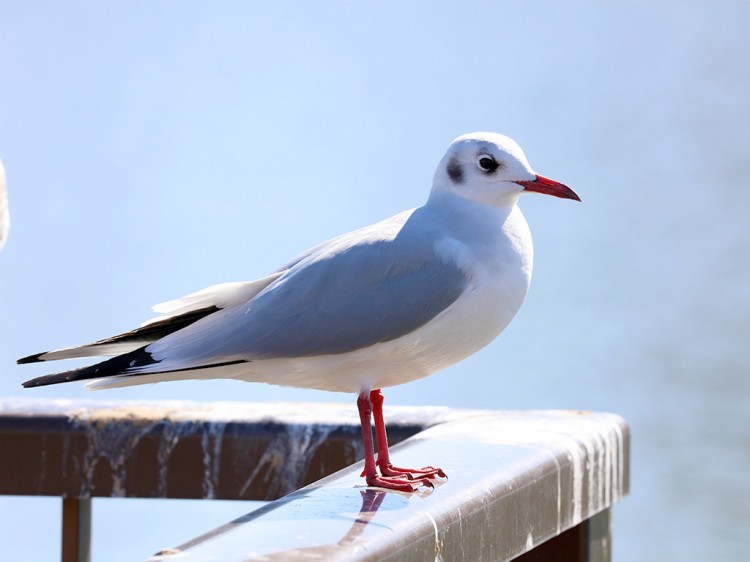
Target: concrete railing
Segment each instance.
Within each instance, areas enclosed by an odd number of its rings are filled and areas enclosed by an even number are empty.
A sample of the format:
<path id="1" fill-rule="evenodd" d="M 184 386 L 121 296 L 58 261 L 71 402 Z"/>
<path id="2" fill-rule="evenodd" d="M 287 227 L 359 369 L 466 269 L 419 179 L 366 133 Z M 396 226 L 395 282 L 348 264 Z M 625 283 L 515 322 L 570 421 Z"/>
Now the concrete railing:
<path id="1" fill-rule="evenodd" d="M 0 401 L 0 483 L 0 494 L 61 496 L 63 500 L 63 561 L 88 561 L 92 496 L 274 500 L 264 507 L 178 547 L 153 555 L 151 561 L 337 560 L 542 560 L 603 562 L 610 559 L 610 508 L 627 493 L 629 477 L 629 433 L 624 420 L 612 414 L 560 411 L 466 411 L 441 408 L 385 408 L 389 436 L 394 443 L 410 438 L 392 450 L 397 464 L 409 466 L 436 465 L 445 469 L 450 479 L 437 481 L 435 489 L 408 494 L 365 487 L 360 477 L 362 456 L 358 415 L 353 404 L 152 403 L 146 402 Z"/>

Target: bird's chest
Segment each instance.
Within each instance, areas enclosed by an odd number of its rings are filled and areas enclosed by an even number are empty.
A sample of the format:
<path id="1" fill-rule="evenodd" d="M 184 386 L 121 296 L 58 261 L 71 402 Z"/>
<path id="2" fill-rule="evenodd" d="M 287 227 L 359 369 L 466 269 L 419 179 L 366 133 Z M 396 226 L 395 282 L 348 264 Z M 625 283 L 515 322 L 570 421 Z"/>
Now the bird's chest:
<path id="1" fill-rule="evenodd" d="M 531 269 L 522 256 L 514 253 L 505 253 L 505 255 L 483 262 L 481 266 L 475 268 L 473 272 L 463 300 L 455 311 L 457 316 L 456 321 L 468 330 L 473 330 L 477 337 L 488 343 L 506 327 L 522 304 L 529 287 Z"/>
<path id="2" fill-rule="evenodd" d="M 493 340 L 509 323 L 522 304 L 529 287 L 533 257 L 530 238 L 524 230 L 516 228 L 509 232 L 501 232 L 497 239 L 481 245 L 470 246 L 455 240 L 442 242 L 439 252 L 447 259 L 453 259 L 467 274 L 467 286 L 460 298 L 442 314 L 443 318 L 433 326 L 441 334 L 436 339 L 456 356 L 464 356 L 473 353 Z"/>
<path id="3" fill-rule="evenodd" d="M 530 232 L 524 218 L 516 208 L 501 224 L 492 224 L 473 237 L 464 239 L 458 237 L 440 240 L 436 248 L 437 252 L 444 259 L 453 261 L 466 273 L 469 281 L 466 296 L 475 298 L 490 307 L 500 310 L 511 309 L 515 312 L 521 304 L 529 287 L 533 262 L 533 247 Z"/>

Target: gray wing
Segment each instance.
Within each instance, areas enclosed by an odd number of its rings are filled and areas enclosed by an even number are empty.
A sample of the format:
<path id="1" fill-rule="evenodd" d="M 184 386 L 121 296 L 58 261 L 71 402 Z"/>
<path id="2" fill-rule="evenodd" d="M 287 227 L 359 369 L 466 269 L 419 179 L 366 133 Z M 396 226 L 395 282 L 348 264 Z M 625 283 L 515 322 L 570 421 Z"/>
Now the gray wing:
<path id="1" fill-rule="evenodd" d="M 343 353 L 401 337 L 424 325 L 453 303 L 465 289 L 466 275 L 456 266 L 437 259 L 417 263 L 406 269 L 392 267 L 385 271 L 380 267 L 390 259 L 382 257 L 387 250 L 371 246 L 354 249 L 346 254 L 343 265 L 333 260 L 314 263 L 307 268 L 304 276 L 294 277 L 277 289 L 262 296 L 251 307 L 253 322 L 248 331 L 251 355 L 258 358 L 293 357 Z M 379 253 L 380 258 L 372 260 L 373 255 Z"/>
<path id="2" fill-rule="evenodd" d="M 412 225 L 410 219 L 400 226 L 396 235 L 379 239 L 366 236 L 357 242 L 342 237 L 298 262 L 290 270 L 246 305 L 220 311 L 149 346 L 148 350 L 157 358 L 172 362 L 195 364 L 220 358 L 262 359 L 344 353 L 401 337 L 424 325 L 450 306 L 465 290 L 468 280 L 465 272 L 436 254 L 434 246 L 435 237 Z"/>

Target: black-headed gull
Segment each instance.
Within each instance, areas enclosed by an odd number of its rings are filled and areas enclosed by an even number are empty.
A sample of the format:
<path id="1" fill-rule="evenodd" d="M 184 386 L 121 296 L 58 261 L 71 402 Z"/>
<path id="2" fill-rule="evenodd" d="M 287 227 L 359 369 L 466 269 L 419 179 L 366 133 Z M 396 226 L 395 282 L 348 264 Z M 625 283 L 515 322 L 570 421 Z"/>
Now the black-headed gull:
<path id="1" fill-rule="evenodd" d="M 3 247 L 7 238 L 10 222 L 7 198 L 5 170 L 1 160 L 0 162 L 0 250 Z"/>
<path id="2" fill-rule="evenodd" d="M 162 315 L 146 322 L 138 329 L 87 345 L 45 352 L 18 360 L 22 363 L 91 356 L 115 356 L 98 364 L 29 380 L 25 388 L 79 380 L 92 380 L 86 386 L 96 389 L 183 379 L 228 378 L 290 386 L 357 393 L 365 452 L 364 474 L 368 485 L 408 491 L 445 473 L 439 468 L 406 469 L 393 466 L 389 459 L 380 389 L 424 377 L 468 357 L 493 340 L 509 323 L 524 300 L 531 278 L 533 253 L 530 232 L 517 203 L 522 192 L 537 192 L 581 201 L 567 186 L 534 173 L 519 146 L 512 139 L 495 133 L 473 133 L 453 140 L 435 171 L 431 193 L 425 205 L 320 244 L 268 276 L 256 281 L 220 284 L 153 308 Z M 370 418 L 374 419 L 379 454 L 375 460 Z"/>

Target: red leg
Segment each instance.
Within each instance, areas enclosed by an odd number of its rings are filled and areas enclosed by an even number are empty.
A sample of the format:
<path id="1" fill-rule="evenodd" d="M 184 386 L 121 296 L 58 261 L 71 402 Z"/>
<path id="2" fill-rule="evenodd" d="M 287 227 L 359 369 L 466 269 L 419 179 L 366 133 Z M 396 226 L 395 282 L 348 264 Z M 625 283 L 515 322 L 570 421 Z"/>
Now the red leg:
<path id="1" fill-rule="evenodd" d="M 363 443 L 365 452 L 365 466 L 362 474 L 366 479 L 367 485 L 408 492 L 414 492 L 419 484 L 431 485 L 427 479 L 421 479 L 414 480 L 406 474 L 382 475 L 378 474 L 375 460 L 371 421 L 373 409 L 369 393 L 364 392 L 359 395 L 357 402 L 361 422 Z"/>
<path id="2" fill-rule="evenodd" d="M 382 475 L 394 477 L 400 475 L 418 479 L 432 479 L 438 477 L 447 477 L 442 469 L 429 466 L 418 469 L 401 468 L 393 466 L 390 461 L 388 446 L 386 429 L 382 410 L 383 398 L 381 390 L 377 389 L 370 392 L 370 402 L 371 402 L 378 448 L 378 452 L 377 465 L 380 469 Z"/>

